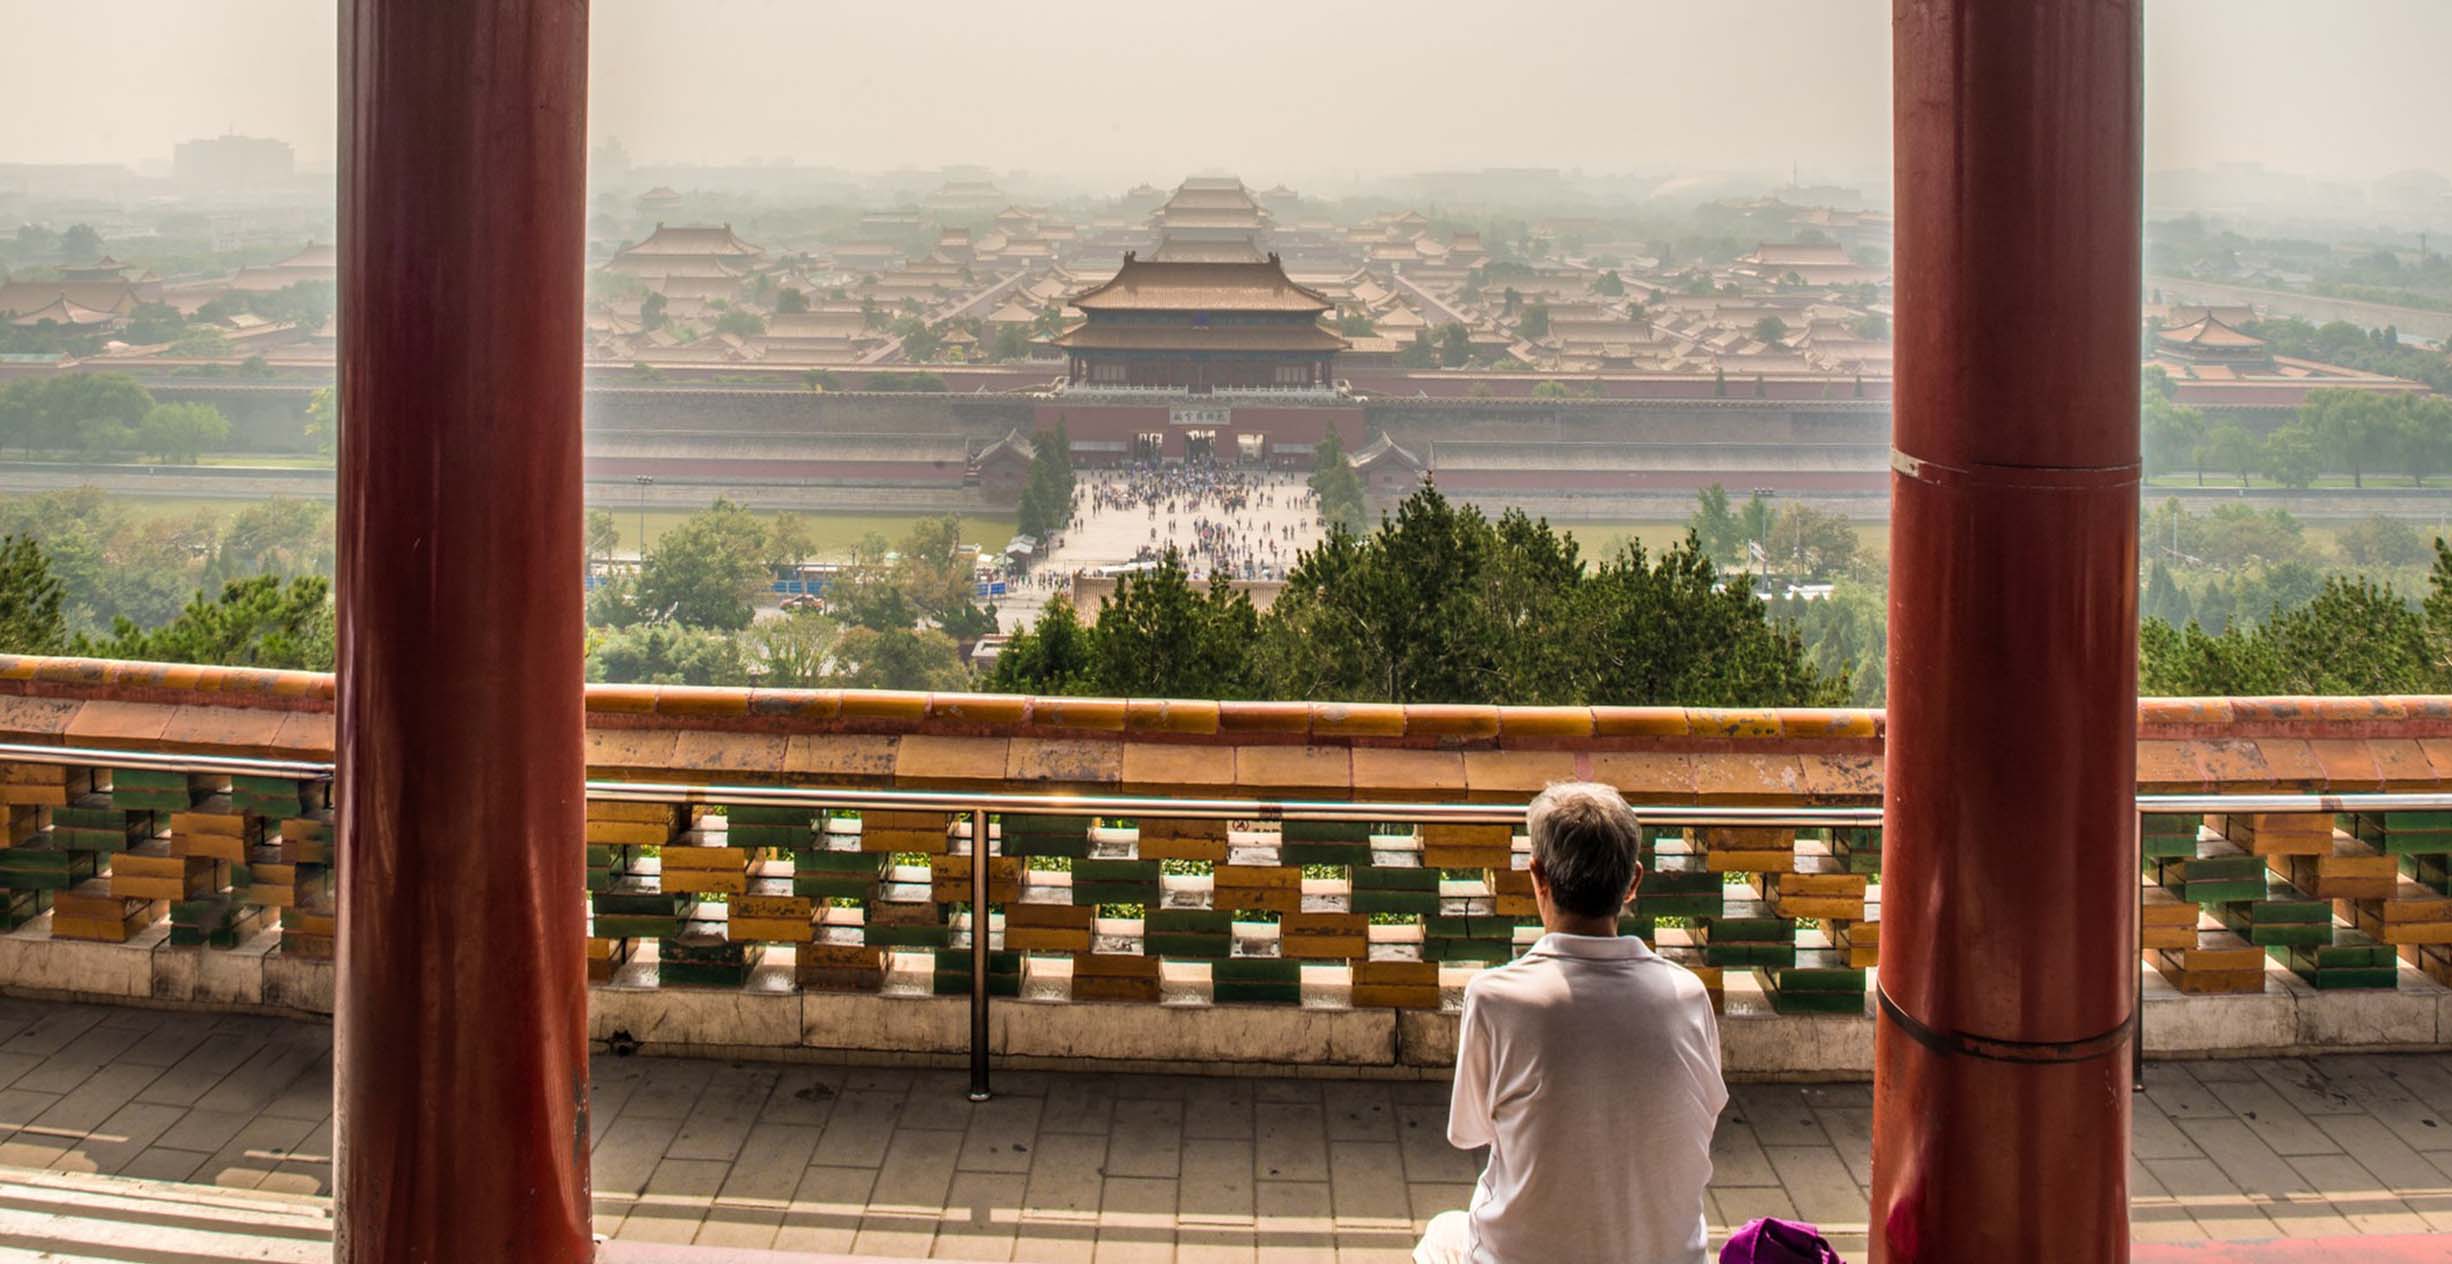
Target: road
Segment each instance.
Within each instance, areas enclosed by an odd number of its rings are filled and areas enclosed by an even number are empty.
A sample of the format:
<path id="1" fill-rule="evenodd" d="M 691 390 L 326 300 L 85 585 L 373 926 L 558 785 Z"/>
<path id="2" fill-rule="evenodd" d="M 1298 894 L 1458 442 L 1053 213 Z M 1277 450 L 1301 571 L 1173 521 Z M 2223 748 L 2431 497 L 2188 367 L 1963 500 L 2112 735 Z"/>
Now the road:
<path id="1" fill-rule="evenodd" d="M 2452 313 L 2172 277 L 2148 276 L 2148 284 L 2161 292 L 2165 302 L 2255 306 L 2281 316 L 2292 316 L 2319 324 L 2341 319 L 2373 330 L 2395 325 L 2402 334 L 2441 343 L 2452 338 Z"/>

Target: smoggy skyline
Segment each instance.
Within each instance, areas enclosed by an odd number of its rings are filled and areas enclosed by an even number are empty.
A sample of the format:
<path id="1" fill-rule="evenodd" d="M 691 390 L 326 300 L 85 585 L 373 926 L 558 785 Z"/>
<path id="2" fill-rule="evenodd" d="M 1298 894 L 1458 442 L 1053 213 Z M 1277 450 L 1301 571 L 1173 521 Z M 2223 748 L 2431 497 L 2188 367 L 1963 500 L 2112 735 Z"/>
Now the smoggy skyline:
<path id="1" fill-rule="evenodd" d="M 720 164 L 772 160 L 864 170 L 970 163 L 1099 185 L 1227 168 L 1263 184 L 1494 166 L 1652 172 L 1798 168 L 1806 180 L 1861 178 L 1889 161 L 1889 6 L 1876 0 L 1728 0 L 1705 6 L 1566 0 L 1502 10 L 1440 2 L 1392 13 L 1375 4 L 1272 0 L 1174 13 L 1122 0 L 1064 0 L 1030 9 L 972 5 L 843 9 L 791 0 L 616 0 L 594 6 L 590 134 L 599 143 L 618 136 L 636 161 Z M 2148 165 L 2157 169 L 2245 162 L 2331 179 L 2365 179 L 2417 166 L 2452 173 L 2452 82 L 2436 59 L 2452 42 L 2452 5 L 2439 0 L 2346 0 L 2313 22 L 2302 0 L 2158 0 L 2148 9 Z M 326 0 L 124 0 L 100 11 L 0 0 L 10 44 L 0 59 L 26 108 L 0 116 L 0 162 L 160 162 L 177 141 L 231 130 L 289 140 L 307 165 L 333 158 L 338 7 Z"/>

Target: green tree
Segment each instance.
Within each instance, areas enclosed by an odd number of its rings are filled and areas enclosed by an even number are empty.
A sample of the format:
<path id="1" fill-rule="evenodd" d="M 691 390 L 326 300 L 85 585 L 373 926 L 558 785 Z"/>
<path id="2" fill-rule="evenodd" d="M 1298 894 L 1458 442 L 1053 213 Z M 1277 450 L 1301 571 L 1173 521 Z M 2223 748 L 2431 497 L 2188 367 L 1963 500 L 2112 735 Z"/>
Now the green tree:
<path id="1" fill-rule="evenodd" d="M 1033 439 L 1032 452 L 1017 516 L 1017 531 L 1045 542 L 1052 533 L 1066 527 L 1072 518 L 1076 481 L 1071 460 L 1069 437 L 1061 423 L 1053 432 L 1041 432 Z"/>
<path id="2" fill-rule="evenodd" d="M 60 237 L 60 252 L 64 258 L 79 264 L 89 263 L 101 258 L 103 250 L 103 240 L 98 232 L 88 224 L 80 223 L 70 226 Z"/>
<path id="3" fill-rule="evenodd" d="M 716 333 L 746 338 L 762 335 L 766 329 L 765 321 L 753 312 L 739 309 L 724 312 L 717 317 L 714 326 Z"/>
<path id="4" fill-rule="evenodd" d="M 186 319 L 177 309 L 162 303 L 139 303 L 130 314 L 129 322 L 123 333 L 124 340 L 135 346 L 148 346 L 170 343 L 186 331 Z"/>
<path id="5" fill-rule="evenodd" d="M 1565 537 L 1515 511 L 1495 523 L 1424 486 L 1364 538 L 1334 527 L 1321 545 L 1304 555 L 1260 626 L 1263 683 L 1266 696 L 1386 701 L 1610 703 L 1712 698 L 1727 705 L 1795 705 L 1846 698 L 1848 682 L 1815 672 L 1795 635 L 1774 627 L 1747 585 L 1724 585 L 1692 538 L 1656 561 L 1637 545 L 1588 568 Z"/>
<path id="6" fill-rule="evenodd" d="M 1368 337 L 1375 334 L 1375 327 L 1367 312 L 1357 310 L 1340 313 L 1337 319 L 1338 332 L 1347 338 Z"/>
<path id="7" fill-rule="evenodd" d="M 2414 485 L 2422 485 L 2427 477 L 2443 471 L 2452 463 L 2452 399 L 2431 397 L 2420 399 L 2401 399 L 2394 410 L 2395 440 L 2403 472 L 2409 474 Z"/>
<path id="8" fill-rule="evenodd" d="M 640 327 L 642 331 L 652 331 L 665 327 L 667 320 L 668 299 L 662 294 L 651 292 L 641 300 L 640 317 Z"/>
<path id="9" fill-rule="evenodd" d="M 231 354 L 231 346 L 225 334 L 213 326 L 191 326 L 190 330 L 167 347 L 167 354 L 174 357 L 209 360 L 227 359 Z"/>
<path id="10" fill-rule="evenodd" d="M 2193 605 L 2185 591 L 2180 588 L 2163 562 L 2159 559 L 2150 564 L 2148 580 L 2140 606 L 2141 616 L 2148 619 L 2159 619 L 2175 627 L 2186 625 L 2192 616 Z"/>
<path id="11" fill-rule="evenodd" d="M 138 443 L 138 432 L 113 417 L 90 417 L 78 422 L 77 447 L 83 459 L 94 461 L 112 460 L 135 449 Z"/>
<path id="12" fill-rule="evenodd" d="M 2432 560 L 2433 553 L 2428 543 L 2415 528 L 2402 520 L 2371 516 L 2339 531 L 2336 538 L 2342 553 L 2352 564 L 2366 568 L 2396 568 L 2423 565 Z"/>
<path id="13" fill-rule="evenodd" d="M 806 295 L 798 288 L 787 286 L 781 289 L 776 300 L 775 309 L 778 314 L 795 314 L 808 312 L 809 307 Z"/>
<path id="14" fill-rule="evenodd" d="M 893 581 L 919 622 L 932 624 L 958 639 L 971 639 L 994 629 L 992 616 L 974 604 L 974 555 L 963 550 L 959 519 L 951 513 L 920 520 L 901 543 L 896 560 Z"/>
<path id="15" fill-rule="evenodd" d="M 107 637 L 78 637 L 73 652 L 85 656 L 160 662 L 211 664 L 329 672 L 335 661 L 335 635 L 329 580 L 317 575 L 286 580 L 266 575 L 224 584 L 217 600 L 198 593 L 177 617 L 163 626 L 145 630 L 126 618 L 117 619 Z"/>
<path id="16" fill-rule="evenodd" d="M 137 443 L 140 448 L 171 464 L 196 464 L 204 452 L 226 443 L 230 434 L 230 424 L 217 408 L 203 403 L 159 404 L 147 412 L 137 430 Z"/>
<path id="17" fill-rule="evenodd" d="M 1549 336 L 1551 314 L 1547 302 L 1536 302 L 1524 310 L 1519 322 L 1519 332 L 1526 339 L 1538 340 Z"/>
<path id="18" fill-rule="evenodd" d="M 1626 292 L 1624 282 L 1615 270 L 1605 270 L 1594 282 L 1592 288 L 1597 293 L 1610 297 L 1622 297 Z"/>
<path id="19" fill-rule="evenodd" d="M 996 658 L 984 686 L 994 692 L 1051 695 L 1092 693 L 1094 674 L 1088 633 L 1082 626 L 1068 596 L 1059 592 L 1048 601 L 1031 627 L 1015 635 Z"/>
<path id="20" fill-rule="evenodd" d="M 1460 323 L 1450 322 L 1440 326 L 1438 332 L 1438 358 L 1441 368 L 1460 368 L 1471 359 L 1472 352 L 1470 331 Z"/>
<path id="21" fill-rule="evenodd" d="M 304 437 L 316 452 L 329 455 L 335 452 L 339 435 L 337 387 L 320 387 L 310 395 L 305 411 L 303 430 Z"/>
<path id="22" fill-rule="evenodd" d="M 640 576 L 639 599 L 646 608 L 684 626 L 733 631 L 748 627 L 755 613 L 754 601 L 769 589 L 766 531 L 755 516 L 727 499 L 718 499 L 709 509 L 664 532 L 646 552 Z"/>
<path id="23" fill-rule="evenodd" d="M 2203 485 L 2203 454 L 2207 425 L 2204 415 L 2196 409 L 2176 404 L 2158 391 L 2148 390 L 2144 395 L 2141 425 L 2145 461 L 2153 472 L 2170 472 L 2196 467 L 2198 485 Z"/>
<path id="24" fill-rule="evenodd" d="M 1206 593 L 1194 590 L 1179 552 L 1169 547 L 1153 569 L 1120 578 L 1115 594 L 1103 602 L 1097 621 L 1088 629 L 1092 684 L 1098 693 L 1109 695 L 1239 699 L 1252 697 L 1258 687 L 1257 667 L 1248 653 L 1258 634 L 1258 619 L 1247 596 L 1220 574 L 1213 576 Z"/>
<path id="25" fill-rule="evenodd" d="M 587 661 L 588 678 L 609 683 L 667 684 L 705 686 L 740 686 L 752 683 L 741 639 L 717 630 L 679 626 L 663 622 L 649 622 L 610 631 L 598 639 Z"/>
<path id="26" fill-rule="evenodd" d="M 1765 315 L 1758 320 L 1752 328 L 1751 333 L 1755 340 L 1768 343 L 1779 343 L 1787 337 L 1789 330 L 1784 321 L 1776 315 Z"/>
<path id="27" fill-rule="evenodd" d="M 0 439 L 13 439 L 30 454 L 37 449 L 61 450 L 85 448 L 90 437 L 101 437 L 117 443 L 117 438 L 102 433 L 100 423 L 108 421 L 122 431 L 133 431 L 155 404 L 152 395 L 125 374 L 80 372 L 46 379 L 19 379 L 0 392 Z"/>
<path id="28" fill-rule="evenodd" d="M 615 517 L 610 511 L 598 508 L 586 510 L 583 531 L 586 560 L 590 567 L 609 563 L 618 549 L 619 533 Z"/>
<path id="29" fill-rule="evenodd" d="M 770 687 L 803 688 L 825 684 L 843 630 L 836 621 L 814 611 L 802 610 L 755 622 L 743 636 L 744 650 L 757 669 L 757 683 Z"/>
<path id="30" fill-rule="evenodd" d="M 893 543 L 881 533 L 871 531 L 854 546 L 851 561 L 839 570 L 827 588 L 828 608 L 848 626 L 881 631 L 907 629 L 917 624 L 921 614 L 895 572 Z"/>
<path id="31" fill-rule="evenodd" d="M 1808 660 L 1796 631 L 1771 623 L 1766 606 L 1746 583 L 1724 583 L 1691 537 L 1654 558 L 1633 540 L 1595 573 L 1596 625 L 1589 639 L 1596 653 L 1588 702 L 1611 705 L 1678 704 L 1702 706 L 1835 705 L 1851 694 L 1847 677 L 1822 675 Z"/>
<path id="32" fill-rule="evenodd" d="M 1331 426 L 1314 451 L 1314 469 L 1307 482 L 1317 501 L 1320 515 L 1327 524 L 1358 533 L 1367 529 L 1368 512 L 1366 490 L 1347 457 L 1339 433 Z"/>
<path id="33" fill-rule="evenodd" d="M 31 537 L 10 535 L 0 538 L 0 652 L 37 655 L 57 654 L 67 646 L 68 634 L 63 608 L 65 588 L 51 571 L 43 551 Z"/>
<path id="34" fill-rule="evenodd" d="M 1849 681 L 1848 704 L 1860 706 L 1882 706 L 1886 687 L 1886 595 L 1881 589 L 1840 579 L 1827 597 L 1784 596 L 1765 603 L 1774 624 L 1800 639 L 1805 661 L 1820 678 Z"/>
<path id="35" fill-rule="evenodd" d="M 2322 458 L 2321 442 L 2313 429 L 2302 421 L 2292 421 L 2269 434 L 2262 446 L 2263 472 L 2285 487 L 2301 491 L 2313 485 L 2321 474 Z"/>
<path id="36" fill-rule="evenodd" d="M 1764 546 L 1767 551 L 1777 517 L 1772 500 L 1758 492 L 1750 495 L 1739 514 L 1740 545 L 1749 543 Z"/>
<path id="37" fill-rule="evenodd" d="M 1848 566 L 1854 559 L 1859 540 L 1853 525 L 1843 516 L 1801 504 L 1793 504 L 1783 508 L 1775 518 L 1764 547 L 1769 563 L 1819 579 Z"/>
<path id="38" fill-rule="evenodd" d="M 2355 487 L 2363 487 L 2363 472 L 2387 462 L 2400 430 L 2395 402 L 2371 393 L 2338 389 L 2311 390 L 2300 410 L 2299 419 L 2313 430 L 2327 451 L 2349 466 Z"/>
<path id="39" fill-rule="evenodd" d="M 335 567 L 334 513 L 330 507 L 305 500 L 273 499 L 250 505 L 230 517 L 213 549 L 203 572 L 207 585 L 262 575 L 286 578 L 304 575 L 331 575 Z"/>
<path id="40" fill-rule="evenodd" d="M 925 363 L 935 360 L 945 346 L 943 331 L 916 315 L 895 322 L 894 331 L 901 341 L 901 350 L 905 359 L 915 363 Z"/>
<path id="41" fill-rule="evenodd" d="M 968 687 L 969 676 L 954 638 L 939 630 L 905 628 L 888 630 L 857 626 L 844 632 L 835 648 L 839 669 L 833 678 L 844 687 L 914 690 L 952 690 Z"/>
<path id="42" fill-rule="evenodd" d="M 1717 560 L 1735 557 L 1741 552 L 1744 538 L 1738 516 L 1732 509 L 1729 495 L 1723 484 L 1715 483 L 1698 492 L 1698 507 L 1688 520 L 1687 528 L 1696 538 L 1705 555 Z"/>
<path id="43" fill-rule="evenodd" d="M 2251 472 L 2258 466 L 2261 455 L 2261 445 L 2244 427 L 2233 421 L 2225 421 L 2212 427 L 2206 436 L 2203 447 L 2208 463 L 2230 473 L 2235 473 L 2243 490 L 2248 487 Z"/>
<path id="44" fill-rule="evenodd" d="M 1438 354 L 1426 330 L 1416 330 L 1413 339 L 1396 355 L 1396 365 L 1401 368 L 1412 369 L 1426 369 L 1438 367 Z"/>
<path id="45" fill-rule="evenodd" d="M 2413 607 L 2390 587 L 2361 577 L 2330 577 L 2312 601 L 2257 625 L 2232 624 L 2217 635 L 2194 624 L 2176 630 L 2159 620 L 2147 620 L 2140 633 L 2140 692 L 2151 695 L 2394 694 L 2438 692 L 2443 686 L 2441 640 L 2432 634 L 2428 615 Z"/>

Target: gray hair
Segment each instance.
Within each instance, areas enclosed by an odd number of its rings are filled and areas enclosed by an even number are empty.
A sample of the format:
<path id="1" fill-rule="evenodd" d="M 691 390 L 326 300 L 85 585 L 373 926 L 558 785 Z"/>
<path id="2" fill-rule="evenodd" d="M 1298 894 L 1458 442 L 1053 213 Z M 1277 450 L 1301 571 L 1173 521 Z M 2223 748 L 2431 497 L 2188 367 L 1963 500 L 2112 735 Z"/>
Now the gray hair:
<path id="1" fill-rule="evenodd" d="M 1533 859 L 1541 866 L 1554 904 L 1564 912 L 1585 918 L 1617 913 L 1642 870 L 1639 861 L 1640 821 L 1615 788 L 1599 783 L 1566 782 L 1549 785 L 1529 806 L 1527 821 Z"/>

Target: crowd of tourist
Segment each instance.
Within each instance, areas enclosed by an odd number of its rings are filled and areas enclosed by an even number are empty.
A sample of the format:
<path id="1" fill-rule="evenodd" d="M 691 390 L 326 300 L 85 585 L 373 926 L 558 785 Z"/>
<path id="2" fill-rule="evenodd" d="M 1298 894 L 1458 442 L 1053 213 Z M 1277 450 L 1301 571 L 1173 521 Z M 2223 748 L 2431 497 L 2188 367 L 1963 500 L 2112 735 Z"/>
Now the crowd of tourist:
<path id="1" fill-rule="evenodd" d="M 1091 507 L 1102 513 L 1140 514 L 1149 526 L 1135 559 L 1151 561 L 1170 547 L 1179 550 L 1196 579 L 1216 573 L 1247 580 L 1281 579 L 1300 553 L 1302 538 L 1293 522 L 1275 521 L 1275 510 L 1311 511 L 1314 496 L 1300 484 L 1252 470 L 1220 467 L 1208 462 L 1163 466 L 1142 465 L 1095 475 L 1085 489 Z"/>

